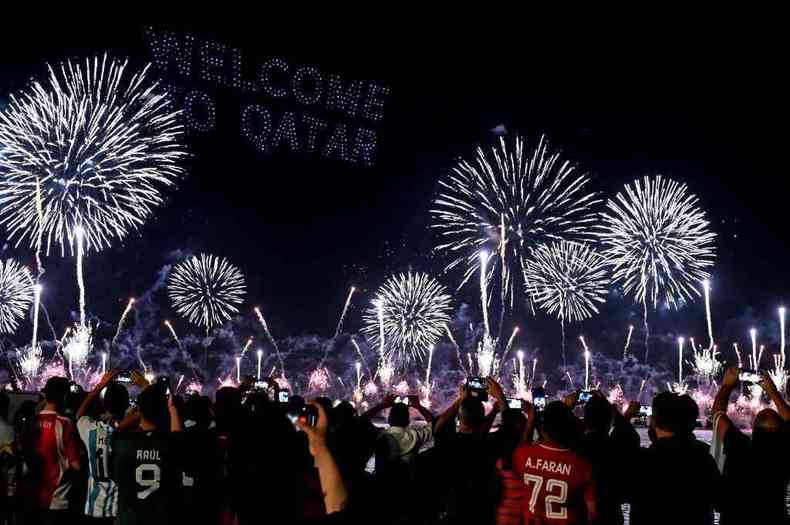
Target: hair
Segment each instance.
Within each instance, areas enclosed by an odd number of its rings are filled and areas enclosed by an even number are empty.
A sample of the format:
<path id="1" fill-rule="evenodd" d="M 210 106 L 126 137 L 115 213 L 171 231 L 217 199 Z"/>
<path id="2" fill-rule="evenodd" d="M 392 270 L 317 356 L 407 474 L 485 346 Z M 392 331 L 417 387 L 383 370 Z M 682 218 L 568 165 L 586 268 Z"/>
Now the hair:
<path id="1" fill-rule="evenodd" d="M 55 404 L 59 406 L 63 406 L 66 396 L 69 392 L 69 381 L 64 377 L 52 377 L 47 380 L 44 389 L 44 396 L 46 401 Z"/>
<path id="2" fill-rule="evenodd" d="M 612 407 L 608 400 L 602 396 L 596 395 L 588 400 L 584 407 L 584 423 L 587 429 L 594 432 L 607 432 L 611 426 L 612 416 Z"/>
<path id="3" fill-rule="evenodd" d="M 699 414 L 699 409 L 698 405 L 693 398 L 686 394 L 685 394 L 678 397 L 679 411 L 682 416 L 682 420 L 679 415 L 679 427 L 677 433 L 680 435 L 693 438 L 693 433 L 696 427 Z"/>
<path id="4" fill-rule="evenodd" d="M 683 433 L 686 426 L 683 421 L 687 418 L 684 413 L 685 409 L 677 394 L 670 392 L 661 392 L 653 398 L 652 409 L 652 415 L 655 426 L 659 429 L 676 433 Z"/>
<path id="5" fill-rule="evenodd" d="M 407 427 L 410 422 L 409 406 L 400 403 L 396 403 L 390 408 L 388 416 L 388 422 L 391 427 Z"/>
<path id="6" fill-rule="evenodd" d="M 547 405 L 542 415 L 543 431 L 553 441 L 565 447 L 570 447 L 577 441 L 578 435 L 578 428 L 575 419 L 571 410 L 566 404 L 561 401 L 553 401 Z"/>
<path id="7" fill-rule="evenodd" d="M 10 400 L 8 396 L 4 391 L 0 391 L 0 419 L 7 420 L 9 410 Z"/>
<path id="8" fill-rule="evenodd" d="M 334 420 L 337 427 L 343 427 L 352 423 L 356 414 L 354 406 L 348 401 L 344 400 L 332 409 L 332 419 Z"/>
<path id="9" fill-rule="evenodd" d="M 104 410 L 109 413 L 114 417 L 118 419 L 122 418 L 129 406 L 129 394 L 126 388 L 119 383 L 113 381 L 108 383 L 104 392 L 103 405 Z"/>
<path id="10" fill-rule="evenodd" d="M 216 391 L 215 398 L 215 416 L 218 432 L 228 432 L 232 431 L 237 423 L 240 416 L 241 398 L 241 393 L 238 388 L 226 386 Z"/>
<path id="11" fill-rule="evenodd" d="M 206 428 L 210 425 L 211 415 L 211 403 L 209 398 L 205 396 L 200 396 L 194 395 L 189 397 L 188 397 L 184 404 L 184 419 L 193 420 L 198 428 Z"/>
<path id="12" fill-rule="evenodd" d="M 157 385 L 149 385 L 139 395 L 137 401 L 140 412 L 143 418 L 148 421 L 160 427 L 167 418 L 167 401 L 165 392 Z"/>
<path id="13" fill-rule="evenodd" d="M 478 398 L 470 397 L 466 397 L 462 402 L 459 409 L 458 416 L 461 422 L 466 426 L 475 431 L 479 430 L 483 424 L 485 416 L 485 410 L 483 404 Z"/>

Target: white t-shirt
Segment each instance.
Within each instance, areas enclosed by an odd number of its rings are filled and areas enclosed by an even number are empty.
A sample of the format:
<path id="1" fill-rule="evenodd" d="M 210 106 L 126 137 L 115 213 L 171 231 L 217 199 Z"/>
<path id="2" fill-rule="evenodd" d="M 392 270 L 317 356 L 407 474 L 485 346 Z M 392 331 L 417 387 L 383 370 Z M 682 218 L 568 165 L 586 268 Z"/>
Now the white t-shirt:
<path id="1" fill-rule="evenodd" d="M 96 420 L 87 416 L 82 416 L 77 423 L 78 432 L 88 452 L 89 468 L 90 473 L 85 508 L 85 515 L 97 518 L 108 518 L 117 516 L 118 506 L 118 488 L 115 482 L 110 479 L 111 451 L 111 436 L 115 429 L 108 421 Z"/>
<path id="2" fill-rule="evenodd" d="M 388 442 L 389 456 L 390 459 L 405 458 L 412 455 L 416 455 L 420 450 L 432 437 L 432 425 L 428 424 L 420 427 L 391 427 L 387 429 L 381 434 L 380 439 L 384 439 Z"/>

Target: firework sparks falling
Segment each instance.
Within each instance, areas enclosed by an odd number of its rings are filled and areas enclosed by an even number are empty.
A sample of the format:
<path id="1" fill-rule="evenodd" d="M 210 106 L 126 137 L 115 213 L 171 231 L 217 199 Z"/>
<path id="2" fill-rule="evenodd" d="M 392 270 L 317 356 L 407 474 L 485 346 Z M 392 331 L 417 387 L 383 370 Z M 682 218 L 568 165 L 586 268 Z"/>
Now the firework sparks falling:
<path id="1" fill-rule="evenodd" d="M 325 368 L 318 368 L 312 371 L 309 377 L 308 386 L 308 390 L 316 392 L 324 392 L 329 388 L 330 380 L 330 376 L 328 370 Z"/>
<path id="2" fill-rule="evenodd" d="M 27 378 L 29 384 L 37 375 L 42 363 L 42 350 L 38 345 L 17 350 L 17 357 L 20 369 Z"/>
<path id="3" fill-rule="evenodd" d="M 755 328 L 751 328 L 749 331 L 751 342 L 752 349 L 752 353 L 750 357 L 750 365 L 754 371 L 757 371 L 759 367 L 759 360 L 757 343 L 756 339 L 757 331 Z"/>
<path id="4" fill-rule="evenodd" d="M 519 332 L 519 328 L 518 327 L 514 327 L 514 328 L 509 339 L 508 340 L 504 350 L 502 359 L 505 360 L 510 351 L 512 347 L 514 340 L 516 336 Z"/>
<path id="5" fill-rule="evenodd" d="M 263 353 L 263 350 L 260 349 L 256 351 L 257 357 L 257 366 L 256 379 L 260 379 L 261 377 L 261 369 Z"/>
<path id="6" fill-rule="evenodd" d="M 487 251 L 481 250 L 479 254 L 480 266 L 480 284 L 481 306 L 483 315 L 485 334 L 487 338 L 490 334 L 490 327 L 488 313 L 488 300 L 487 291 L 488 285 L 487 266 L 489 255 Z"/>
<path id="7" fill-rule="evenodd" d="M 64 338 L 63 346 L 64 352 L 68 359 L 69 375 L 72 379 L 74 377 L 73 366 L 75 364 L 80 365 L 84 363 L 92 348 L 92 331 L 91 326 L 79 324 L 74 327 Z"/>
<path id="8" fill-rule="evenodd" d="M 365 312 L 363 333 L 372 341 L 378 332 L 380 354 L 385 354 L 392 364 L 401 366 L 422 359 L 429 348 L 437 342 L 443 334 L 445 324 L 449 322 L 451 312 L 450 297 L 446 292 L 446 288 L 425 273 L 408 273 L 390 277 L 378 290 L 375 304 Z"/>
<path id="9" fill-rule="evenodd" d="M 148 67 L 135 74 L 127 73 L 127 63 L 105 57 L 84 62 L 66 62 L 59 68 L 49 67 L 48 81 L 34 83 L 25 91 L 12 97 L 0 116 L 0 142 L 4 145 L 0 159 L 0 221 L 19 244 L 26 241 L 39 252 L 41 235 L 46 236 L 47 254 L 52 244 L 73 248 L 76 227 L 84 228 L 85 250 L 100 250 L 109 246 L 113 239 L 123 239 L 130 231 L 138 229 L 162 201 L 161 190 L 172 186 L 185 174 L 180 162 L 187 156 L 182 139 L 184 131 L 168 94 L 149 78 Z"/>
<path id="10" fill-rule="evenodd" d="M 255 307 L 254 311 L 263 329 L 265 334 L 269 340 L 275 350 L 276 355 L 280 364 L 281 370 L 281 376 L 285 378 L 285 372 L 284 361 L 281 355 L 277 344 L 275 340 L 269 330 L 268 326 L 262 313 L 260 307 Z"/>
<path id="11" fill-rule="evenodd" d="M 655 309 L 660 302 L 677 309 L 700 293 L 695 285 L 709 276 L 706 270 L 713 265 L 715 257 L 715 233 L 711 232 L 705 214 L 698 206 L 698 198 L 689 192 L 686 185 L 658 176 L 636 181 L 607 202 L 607 211 L 602 216 L 602 225 L 597 233 L 604 247 L 603 255 L 612 267 L 612 282 L 621 285 L 624 293 L 643 305 L 645 328 L 646 361 L 648 356 L 649 329 L 647 322 L 647 305 Z"/>
<path id="12" fill-rule="evenodd" d="M 25 315 L 32 302 L 40 297 L 40 287 L 36 289 L 36 285 L 32 285 L 33 281 L 28 269 L 13 260 L 0 260 L 0 333 L 13 333 L 17 328 L 21 317 Z"/>
<path id="13" fill-rule="evenodd" d="M 464 285 L 478 272 L 483 261 L 478 258 L 478 252 L 484 249 L 499 255 L 493 263 L 500 276 L 502 303 L 513 305 L 516 294 L 525 289 L 521 282 L 528 249 L 549 240 L 584 238 L 595 218 L 592 207 L 598 201 L 586 188 L 591 179 L 585 174 L 580 174 L 574 165 L 560 158 L 560 153 L 550 149 L 546 137 L 541 138 L 536 148 L 530 151 L 519 136 L 512 141 L 503 139 L 488 151 L 478 147 L 474 160 L 462 160 L 440 184 L 440 192 L 430 212 L 433 220 L 432 227 L 438 232 L 439 240 L 436 251 L 451 258 L 446 270 L 463 267 L 464 274 L 459 287 Z"/>
<path id="14" fill-rule="evenodd" d="M 693 368 L 696 375 L 709 382 L 718 375 L 722 368 L 721 362 L 717 360 L 718 352 L 717 344 L 709 349 L 697 349 L 692 341 L 692 347 L 694 354 Z"/>
<path id="15" fill-rule="evenodd" d="M 679 368 L 678 371 L 679 372 L 678 379 L 679 384 L 683 382 L 683 350 L 685 342 L 685 337 L 679 337 L 677 341 L 678 343 L 678 364 Z"/>
<path id="16" fill-rule="evenodd" d="M 785 348 L 785 330 L 786 312 L 786 308 L 783 306 L 779 307 L 778 311 L 780 322 L 780 352 L 782 355 L 783 363 L 786 359 Z"/>
<path id="17" fill-rule="evenodd" d="M 236 356 L 235 358 L 236 370 L 236 380 L 237 384 L 241 384 L 241 356 Z"/>
<path id="18" fill-rule="evenodd" d="M 710 303 L 710 283 L 708 279 L 702 281 L 705 303 L 706 319 L 708 333 L 709 343 L 708 349 L 712 349 L 714 343 L 712 321 Z"/>
<path id="19" fill-rule="evenodd" d="M 249 349 L 249 348 L 253 342 L 254 338 L 253 336 L 250 336 L 246 342 L 243 348 L 241 353 L 241 357 L 243 357 Z"/>
<path id="20" fill-rule="evenodd" d="M 166 325 L 174 339 L 177 344 L 177 345 L 183 352 L 183 347 L 180 340 L 177 335 L 172 324 L 168 321 L 170 320 L 165 320 L 164 323 Z"/>
<path id="21" fill-rule="evenodd" d="M 335 338 L 339 335 L 343 322 L 351 301 L 353 295 L 355 291 L 355 287 L 353 285 L 350 289 L 339 319 L 336 329 L 335 334 Z"/>
<path id="22" fill-rule="evenodd" d="M 206 254 L 190 257 L 175 267 L 168 280 L 168 293 L 174 308 L 190 322 L 208 330 L 230 319 L 231 315 L 238 313 L 238 307 L 243 301 L 245 290 L 244 277 L 237 267 L 229 263 L 226 259 Z"/>

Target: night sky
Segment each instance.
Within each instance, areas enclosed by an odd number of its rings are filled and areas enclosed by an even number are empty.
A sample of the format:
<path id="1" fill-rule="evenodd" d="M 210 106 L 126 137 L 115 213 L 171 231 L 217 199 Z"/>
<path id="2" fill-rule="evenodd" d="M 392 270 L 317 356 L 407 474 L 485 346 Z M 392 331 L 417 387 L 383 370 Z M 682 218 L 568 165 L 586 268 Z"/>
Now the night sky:
<path id="1" fill-rule="evenodd" d="M 443 36 L 368 34 L 356 36 L 352 30 L 326 28 L 319 32 L 270 20 L 253 26 L 153 24 L 239 47 L 251 61 L 278 55 L 293 64 L 311 64 L 349 79 L 375 80 L 392 88 L 378 130 L 379 150 L 373 168 L 306 154 L 258 153 L 239 135 L 238 101 L 231 90 L 217 90 L 217 129 L 190 139 L 189 176 L 167 196 L 167 203 L 140 232 L 86 262 L 89 310 L 114 323 L 130 295 L 138 295 L 152 285 L 161 266 L 177 261 L 172 251 L 210 252 L 229 257 L 248 276 L 248 307 L 261 304 L 276 336 L 304 333 L 331 334 L 350 284 L 364 289 L 349 317 L 350 328 L 359 328 L 359 311 L 379 283 L 391 273 L 411 268 L 439 273 L 443 265 L 429 253 L 432 242 L 427 211 L 441 177 L 460 156 L 472 156 L 477 145 L 493 143 L 491 129 L 500 124 L 534 142 L 545 132 L 553 145 L 595 177 L 595 188 L 609 195 L 640 175 L 661 173 L 688 183 L 709 213 L 718 236 L 718 261 L 713 273 L 714 316 L 723 330 L 724 320 L 742 317 L 775 318 L 775 307 L 790 296 L 785 267 L 787 258 L 786 87 L 780 72 L 786 62 L 768 37 L 746 43 L 725 34 L 682 39 L 670 31 L 650 36 L 579 35 L 577 40 L 532 38 L 467 40 L 462 31 Z M 19 33 L 0 34 L 0 108 L 10 92 L 25 85 L 29 78 L 43 76 L 45 62 L 110 52 L 115 57 L 129 57 L 136 67 L 151 59 L 143 37 L 143 23 L 18 27 Z M 77 300 L 72 260 L 47 258 L 47 303 L 57 326 L 65 326 Z M 614 297 L 601 316 L 585 329 L 622 331 L 627 322 L 639 323 L 639 308 Z M 703 309 L 699 303 L 668 320 L 686 333 L 704 334 Z M 30 250 L 10 247 L 1 254 L 32 262 Z M 457 294 L 458 302 L 476 300 L 473 290 Z M 449 286 L 458 282 L 456 274 L 439 277 Z M 162 294 L 163 317 L 173 316 Z M 525 320 L 541 330 L 546 322 Z"/>

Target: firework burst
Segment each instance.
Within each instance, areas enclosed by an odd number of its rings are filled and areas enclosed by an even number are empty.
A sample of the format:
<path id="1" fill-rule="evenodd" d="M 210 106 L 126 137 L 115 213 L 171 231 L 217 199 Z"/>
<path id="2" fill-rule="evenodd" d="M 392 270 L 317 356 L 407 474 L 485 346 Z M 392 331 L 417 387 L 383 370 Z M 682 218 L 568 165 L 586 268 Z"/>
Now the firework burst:
<path id="1" fill-rule="evenodd" d="M 602 216 L 602 225 L 598 232 L 604 247 L 604 255 L 612 266 L 614 282 L 621 284 L 625 294 L 633 296 L 636 302 L 656 308 L 661 301 L 671 308 L 680 308 L 684 302 L 699 296 L 698 283 L 709 278 L 707 269 L 713 266 L 715 255 L 715 233 L 711 232 L 704 212 L 698 206 L 698 198 L 689 192 L 686 185 L 659 176 L 634 182 L 607 202 L 607 211 Z"/>
<path id="2" fill-rule="evenodd" d="M 379 346 L 387 358 L 400 365 L 404 365 L 414 360 L 422 359 L 429 348 L 437 342 L 444 332 L 446 323 L 450 322 L 451 306 L 451 299 L 445 287 L 425 273 L 408 273 L 390 277 L 378 290 L 376 304 L 365 312 L 363 333 L 371 340 L 379 339 Z M 379 316 L 383 316 L 383 324 Z"/>
<path id="3" fill-rule="evenodd" d="M 67 62 L 58 68 L 49 67 L 49 78 L 43 83 L 35 82 L 27 90 L 11 98 L 0 119 L 0 221 L 8 230 L 11 238 L 41 249 L 41 231 L 48 253 L 53 243 L 60 246 L 63 254 L 67 245 L 72 248 L 76 229 L 81 226 L 85 234 L 85 249 L 98 251 L 109 246 L 112 239 L 122 239 L 132 230 L 136 230 L 162 202 L 161 190 L 174 185 L 185 173 L 180 163 L 186 156 L 178 115 L 164 89 L 150 79 L 147 67 L 138 73 L 127 73 L 127 63 L 105 57 L 82 62 Z"/>
<path id="4" fill-rule="evenodd" d="M 204 327 L 207 331 L 229 319 L 231 315 L 238 312 L 238 307 L 243 301 L 245 293 L 245 282 L 242 273 L 225 259 L 211 255 L 202 254 L 188 258 L 176 266 L 169 278 L 168 293 L 174 308 L 191 323 Z"/>
<path id="5" fill-rule="evenodd" d="M 32 278 L 28 269 L 12 259 L 0 260 L 0 333 L 13 333 L 18 326 L 19 319 L 24 316 L 34 298 L 34 287 Z"/>
<path id="6" fill-rule="evenodd" d="M 594 194 L 586 190 L 590 179 L 586 174 L 580 174 L 570 162 L 561 159 L 559 152 L 551 151 L 544 135 L 534 150 L 529 150 L 521 137 L 510 141 L 501 138 L 499 144 L 488 150 L 479 147 L 474 160 L 461 160 L 449 176 L 440 181 L 441 190 L 430 213 L 433 219 L 432 227 L 440 234 L 436 251 L 452 259 L 445 270 L 461 266 L 465 272 L 459 287 L 464 285 L 478 272 L 481 262 L 477 254 L 483 249 L 492 253 L 489 273 L 500 272 L 502 305 L 509 303 L 512 308 L 515 293 L 523 289 L 519 282 L 523 278 L 524 263 L 528 258 L 528 249 L 551 240 L 586 238 L 589 227 L 596 219 L 592 207 L 598 202 Z"/>

